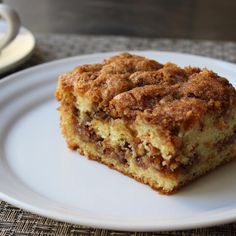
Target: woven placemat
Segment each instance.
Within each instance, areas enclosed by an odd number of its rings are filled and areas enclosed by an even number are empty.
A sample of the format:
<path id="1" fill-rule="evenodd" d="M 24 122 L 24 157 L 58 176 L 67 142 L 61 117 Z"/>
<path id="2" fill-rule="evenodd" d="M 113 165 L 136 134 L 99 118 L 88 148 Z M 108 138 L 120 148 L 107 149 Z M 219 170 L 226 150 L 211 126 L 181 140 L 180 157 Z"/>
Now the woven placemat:
<path id="1" fill-rule="evenodd" d="M 206 56 L 221 59 L 232 62 L 236 62 L 236 43 L 232 42 L 195 41 L 191 40 L 150 39 L 140 38 L 135 38 L 104 36 L 89 36 L 67 35 L 59 35 L 49 34 L 47 35 L 36 35 L 37 45 L 35 51 L 30 60 L 20 67 L 13 71 L 7 73 L 6 75 L 41 63 L 61 58 L 90 53 L 110 51 L 141 50 L 157 50 L 182 52 Z M 135 235 L 184 235 L 202 236 L 203 235 L 236 235 L 236 223 L 229 224 L 215 227 L 182 231 L 138 233 L 139 232 L 122 232 L 85 227 L 56 221 L 27 212 L 2 201 L 0 204 L 0 236 L 8 236 L 13 235 L 17 236 L 30 235 L 45 235 L 49 236 L 64 235 L 110 235 L 114 236 Z"/>

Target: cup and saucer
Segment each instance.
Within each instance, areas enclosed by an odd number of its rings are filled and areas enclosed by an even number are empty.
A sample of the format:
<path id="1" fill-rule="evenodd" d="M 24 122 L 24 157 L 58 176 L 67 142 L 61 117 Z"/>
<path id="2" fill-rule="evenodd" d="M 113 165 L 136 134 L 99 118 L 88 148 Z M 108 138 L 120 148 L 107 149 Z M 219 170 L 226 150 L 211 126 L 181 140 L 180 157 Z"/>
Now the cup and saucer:
<path id="1" fill-rule="evenodd" d="M 0 4 L 0 75 L 8 71 L 13 69 L 21 64 L 27 60 L 31 55 L 34 50 L 35 46 L 35 39 L 32 33 L 27 29 L 21 26 L 20 21 L 18 14 L 14 10 L 14 9 L 9 6 L 4 4 Z"/>

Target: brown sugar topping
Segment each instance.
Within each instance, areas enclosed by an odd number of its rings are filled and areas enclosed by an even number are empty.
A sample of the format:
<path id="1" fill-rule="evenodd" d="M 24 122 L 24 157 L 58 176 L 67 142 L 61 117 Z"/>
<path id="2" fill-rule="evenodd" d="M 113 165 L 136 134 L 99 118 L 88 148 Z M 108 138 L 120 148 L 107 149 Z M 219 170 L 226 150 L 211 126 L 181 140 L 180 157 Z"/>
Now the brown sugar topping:
<path id="1" fill-rule="evenodd" d="M 72 91 L 76 95 L 82 95 L 88 97 L 90 101 L 94 104 L 94 108 L 98 110 L 104 110 L 110 115 L 114 117 L 126 117 L 133 120 L 137 115 L 153 123 L 165 123 L 172 126 L 177 123 L 182 123 L 192 121 L 197 119 L 206 112 L 213 112 L 222 115 L 229 110 L 229 107 L 236 104 L 236 92 L 232 85 L 225 79 L 206 69 L 187 67 L 183 69 L 172 63 L 167 63 L 163 65 L 155 61 L 140 56 L 132 55 L 127 53 L 123 53 L 105 60 L 102 64 L 85 65 L 75 68 L 72 72 L 65 74 L 60 78 L 61 86 Z"/>

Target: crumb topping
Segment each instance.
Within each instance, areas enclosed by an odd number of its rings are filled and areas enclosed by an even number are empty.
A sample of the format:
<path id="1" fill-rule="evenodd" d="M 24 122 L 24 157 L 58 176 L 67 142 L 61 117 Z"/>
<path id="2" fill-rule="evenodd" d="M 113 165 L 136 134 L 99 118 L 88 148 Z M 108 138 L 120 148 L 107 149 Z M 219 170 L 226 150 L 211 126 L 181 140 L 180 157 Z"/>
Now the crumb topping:
<path id="1" fill-rule="evenodd" d="M 153 60 L 127 53 L 123 53 L 105 60 L 102 64 L 80 65 L 71 72 L 65 74 L 60 77 L 60 86 L 71 91 L 75 95 L 86 96 L 92 103 L 95 110 L 101 110 L 105 111 L 114 118 L 121 117 L 121 118 L 134 119 L 138 116 L 148 122 L 161 124 L 172 129 L 179 123 L 184 125 L 188 125 L 198 119 L 207 112 L 212 112 L 217 115 L 221 116 L 227 113 L 229 108 L 236 105 L 236 92 L 232 85 L 225 79 L 210 70 L 190 67 L 181 68 L 176 65 L 171 63 L 167 63 L 163 65 Z M 57 98 L 60 100 L 60 94 L 56 93 Z"/>

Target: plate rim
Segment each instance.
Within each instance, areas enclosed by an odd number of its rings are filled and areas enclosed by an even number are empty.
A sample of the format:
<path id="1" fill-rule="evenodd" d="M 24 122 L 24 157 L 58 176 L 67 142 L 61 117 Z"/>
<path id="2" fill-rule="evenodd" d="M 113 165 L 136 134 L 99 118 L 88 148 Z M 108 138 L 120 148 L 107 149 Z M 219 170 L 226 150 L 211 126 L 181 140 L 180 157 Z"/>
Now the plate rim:
<path id="1" fill-rule="evenodd" d="M 101 222 L 99 220 L 89 219 L 84 220 L 72 218 L 65 217 L 65 214 L 58 214 L 56 215 L 45 209 L 41 209 L 25 202 L 21 202 L 9 196 L 5 195 L 0 191 L 0 199 L 8 203 L 37 215 L 48 218 L 58 221 L 90 227 L 102 229 L 122 231 L 150 232 L 154 231 L 158 232 L 159 231 L 169 231 L 186 230 L 202 228 L 207 227 L 218 226 L 230 223 L 236 220 L 236 209 L 232 210 L 228 210 L 228 212 L 223 212 L 224 218 L 221 218 L 222 214 L 218 213 L 218 216 L 213 215 L 215 219 L 211 221 L 206 221 L 205 219 L 206 217 L 196 223 L 195 221 L 195 217 L 187 218 L 189 220 L 184 222 L 186 224 L 182 224 L 179 222 L 173 224 L 173 220 L 171 221 L 166 220 L 167 222 L 161 225 L 159 224 L 154 225 L 153 222 L 149 225 L 148 224 L 142 225 L 138 225 L 132 222 L 127 222 L 127 224 L 122 224 L 120 225 L 116 223 L 110 223 L 112 222 L 106 223 L 105 221 Z M 228 213 L 233 214 L 227 217 Z M 186 218 L 183 219 L 186 220 Z"/>
<path id="2" fill-rule="evenodd" d="M 52 219 L 66 222 L 70 223 L 79 224 L 92 227 L 115 230 L 138 231 L 164 231 L 179 230 L 206 227 L 228 223 L 236 220 L 236 208 L 232 209 L 227 209 L 223 211 L 213 213 L 209 212 L 207 216 L 208 221 L 203 216 L 199 221 L 199 215 L 192 217 L 188 217 L 188 219 L 183 222 L 180 221 L 170 224 L 170 220 L 166 220 L 166 224 L 153 224 L 153 221 L 149 224 L 144 224 L 138 225 L 134 223 L 128 222 L 128 224 L 116 223 L 115 222 L 111 223 L 111 219 L 107 224 L 104 219 L 103 223 L 102 223 L 93 219 L 88 220 L 78 219 L 78 217 L 69 217 L 64 213 L 59 213 L 55 214 L 52 210 L 47 210 L 46 208 L 42 208 L 33 205 L 24 201 L 20 201 L 12 196 L 5 194 L 0 188 L 0 199 L 18 207 L 39 215 L 44 217 L 48 217 Z M 0 82 L 0 87 L 6 83 L 12 82 L 17 79 L 20 79 L 17 77 L 27 74 L 31 74 L 36 72 L 41 69 L 45 69 L 49 66 L 50 67 L 65 62 L 69 63 L 77 59 L 82 60 L 86 58 L 100 57 L 104 57 L 113 55 L 122 52 L 120 51 L 111 51 L 113 52 L 97 53 L 74 56 L 48 62 L 38 65 L 29 68 L 10 75 L 4 78 Z M 139 54 L 150 53 L 167 53 L 188 56 L 193 56 L 199 59 L 207 59 L 215 63 L 226 63 L 226 65 L 235 67 L 236 69 L 236 64 L 216 59 L 191 54 L 174 52 L 165 51 L 143 50 L 127 50 L 127 52 Z"/>
<path id="3" fill-rule="evenodd" d="M 89 57 L 90 57 L 110 56 L 111 55 L 126 52 L 135 54 L 152 53 L 159 53 L 177 55 L 195 57 L 199 59 L 206 59 L 216 63 L 222 63 L 226 65 L 235 67 L 236 69 L 236 63 L 231 62 L 205 56 L 194 54 L 179 52 L 160 50 L 122 50 L 120 51 L 112 51 L 93 53 L 83 54 L 79 54 L 75 56 L 67 57 L 65 57 L 58 59 L 46 62 L 36 65 L 30 67 L 11 74 L 4 77 L 0 79 L 0 85 L 7 80 L 11 79 L 11 77 L 14 77 L 25 73 L 32 72 L 43 67 L 61 63 L 78 59 L 83 59 Z"/>

